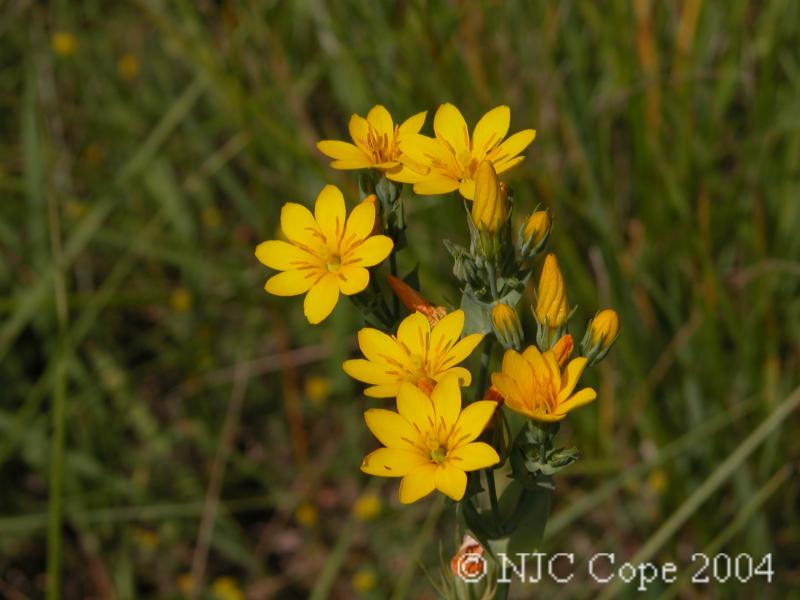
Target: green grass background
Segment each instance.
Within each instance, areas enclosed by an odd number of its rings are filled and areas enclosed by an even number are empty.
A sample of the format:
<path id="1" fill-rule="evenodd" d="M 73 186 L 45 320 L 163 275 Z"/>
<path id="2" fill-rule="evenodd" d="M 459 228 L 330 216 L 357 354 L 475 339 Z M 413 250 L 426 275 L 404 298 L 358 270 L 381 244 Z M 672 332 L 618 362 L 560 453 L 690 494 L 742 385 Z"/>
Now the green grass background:
<path id="1" fill-rule="evenodd" d="M 800 544 L 797 416 L 800 344 L 800 4 L 793 1 L 405 2 L 243 1 L 38 2 L 9 0 L 0 11 L 0 597 L 37 598 L 43 596 L 53 411 L 64 405 L 63 506 L 64 598 L 179 598 L 191 571 L 200 597 L 212 598 L 211 583 L 230 576 L 249 598 L 354 598 L 352 576 L 365 569 L 377 577 L 366 598 L 434 598 L 419 563 L 435 573 L 440 543 L 446 557 L 453 552 L 452 511 L 431 500 L 404 509 L 396 502 L 396 482 L 369 482 L 357 470 L 362 455 L 375 446 L 360 417 L 369 402 L 338 367 L 351 353 L 360 317 L 345 300 L 321 327 L 307 326 L 299 300 L 268 297 L 261 288 L 268 272 L 252 256 L 257 242 L 275 236 L 282 202 L 311 203 L 324 182 L 336 183 L 356 200 L 355 177 L 331 170 L 313 146 L 319 138 L 345 139 L 347 117 L 383 102 L 397 119 L 427 108 L 430 120 L 439 103 L 453 101 L 472 123 L 497 103 L 512 107 L 512 131 L 533 126 L 539 132 L 525 162 L 507 176 L 523 213 L 541 203 L 555 215 L 550 247 L 560 258 L 571 301 L 580 307 L 571 325 L 577 338 L 597 307 L 617 308 L 624 331 L 611 355 L 588 379 L 599 390 L 599 401 L 571 416 L 559 438 L 580 447 L 583 460 L 561 474 L 544 550 L 575 552 L 580 565 L 596 551 L 688 566 L 693 551 L 773 554 L 774 582 L 650 588 L 646 597 L 800 597 Z M 420 263 L 423 290 L 435 303 L 458 303 L 441 238 L 465 239 L 462 207 L 450 197 L 409 199 L 410 246 L 400 257 L 404 270 Z M 578 574 L 572 585 L 540 584 L 537 597 L 586 598 L 617 592 Z M 352 504 L 367 485 L 385 500 L 381 516 L 366 524 L 353 517 Z M 59 30 L 73 34 L 77 47 L 66 57 L 53 52 L 50 37 Z M 304 501 L 317 509 L 317 523 L 303 526 L 295 514 Z M 117 65 L 125 53 L 134 56 L 141 70 L 126 79 Z M 331 391 L 312 402 L 307 382 L 322 377 Z"/>

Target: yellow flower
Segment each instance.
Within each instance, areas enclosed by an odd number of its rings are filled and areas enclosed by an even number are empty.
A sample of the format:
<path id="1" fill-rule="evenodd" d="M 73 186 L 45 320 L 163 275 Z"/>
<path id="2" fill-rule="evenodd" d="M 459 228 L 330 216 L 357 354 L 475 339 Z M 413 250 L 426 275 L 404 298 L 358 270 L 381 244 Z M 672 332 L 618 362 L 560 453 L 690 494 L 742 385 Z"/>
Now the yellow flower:
<path id="1" fill-rule="evenodd" d="M 380 515 L 382 504 L 380 499 L 375 493 L 367 493 L 360 496 L 356 501 L 353 508 L 353 512 L 358 519 L 362 521 L 369 521 Z"/>
<path id="2" fill-rule="evenodd" d="M 372 328 L 361 329 L 358 333 L 359 346 L 366 359 L 347 360 L 343 364 L 343 370 L 353 378 L 372 385 L 363 392 L 368 396 L 381 398 L 396 397 L 403 383 L 408 382 L 428 391 L 448 373 L 457 374 L 462 386 L 471 384 L 471 374 L 466 368 L 456 366 L 467 358 L 483 338 L 483 334 L 470 334 L 459 341 L 464 323 L 464 311 L 456 310 L 443 318 L 431 328 L 428 318 L 420 312 L 412 313 L 400 323 L 396 336 L 391 336 Z"/>
<path id="3" fill-rule="evenodd" d="M 60 31 L 54 33 L 51 38 L 51 46 L 54 52 L 58 55 L 64 57 L 72 55 L 77 48 L 77 40 L 71 33 Z"/>
<path id="4" fill-rule="evenodd" d="M 301 525 L 307 527 L 313 527 L 318 521 L 319 515 L 315 506 L 308 502 L 303 502 L 295 509 L 295 520 Z"/>
<path id="5" fill-rule="evenodd" d="M 234 578 L 223 576 L 215 579 L 211 586 L 213 594 L 220 600 L 244 600 L 245 596 L 238 583 Z"/>
<path id="6" fill-rule="evenodd" d="M 172 291 L 170 299 L 171 306 L 175 312 L 182 313 L 188 312 L 192 308 L 193 300 L 191 293 L 186 288 L 178 287 Z"/>
<path id="7" fill-rule="evenodd" d="M 330 167 L 342 170 L 376 168 L 384 172 L 388 178 L 401 182 L 409 182 L 416 181 L 420 175 L 405 164 L 402 148 L 403 139 L 410 134 L 418 134 L 425 121 L 426 112 L 417 113 L 399 125 L 394 124 L 391 115 L 383 105 L 376 105 L 369 112 L 366 118 L 353 114 L 350 119 L 348 127 L 353 143 L 333 140 L 324 140 L 317 143 L 317 148 L 324 154 L 334 160 Z"/>
<path id="8" fill-rule="evenodd" d="M 361 470 L 367 474 L 385 477 L 402 477 L 399 492 L 400 503 L 408 504 L 417 501 L 436 489 L 458 502 L 464 497 L 467 480 L 466 473 L 499 463 L 499 455 L 489 444 L 474 441 L 482 432 L 494 413 L 497 403 L 484 400 L 474 402 L 461 411 L 461 393 L 457 376 L 449 375 L 436 384 L 429 397 L 418 388 L 408 383 L 403 384 L 397 398 L 397 412 L 383 409 L 369 409 L 364 414 L 368 428 L 384 446 L 364 457 Z"/>
<path id="9" fill-rule="evenodd" d="M 513 350 L 507 350 L 503 358 L 502 371 L 492 375 L 492 383 L 504 398 L 506 406 L 515 411 L 539 421 L 552 422 L 562 420 L 568 412 L 592 401 L 597 397 L 593 388 L 584 388 L 574 393 L 576 385 L 587 363 L 587 359 L 583 357 L 576 358 L 569 362 L 562 373 L 555 354 L 551 349 L 542 353 L 532 344 L 521 354 Z"/>
<path id="10" fill-rule="evenodd" d="M 353 576 L 351 582 L 354 589 L 359 592 L 366 592 L 374 589 L 377 583 L 377 579 L 374 571 L 367 569 L 359 569 Z"/>
<path id="11" fill-rule="evenodd" d="M 472 220 L 477 229 L 492 233 L 496 232 L 505 222 L 508 216 L 507 190 L 498 178 L 493 165 L 489 160 L 483 160 L 478 167 L 475 176 L 475 190 L 471 213 Z"/>
<path id="12" fill-rule="evenodd" d="M 314 406 L 322 406 L 329 396 L 330 395 L 331 383 L 328 377 L 316 375 L 318 376 L 312 376 L 306 379 L 304 389 L 306 395 Z"/>
<path id="13" fill-rule="evenodd" d="M 140 62 L 135 54 L 128 52 L 121 56 L 117 64 L 117 70 L 120 76 L 124 79 L 130 81 L 138 77 L 140 70 Z"/>
<path id="14" fill-rule="evenodd" d="M 303 204 L 286 203 L 281 212 L 281 228 L 288 241 L 272 240 L 260 243 L 255 252 L 257 259 L 266 266 L 283 272 L 273 276 L 265 284 L 266 291 L 277 296 L 292 296 L 307 293 L 304 302 L 304 313 L 310 323 L 318 324 L 331 313 L 338 300 L 339 294 L 352 295 L 363 291 L 369 283 L 369 273 L 367 269 L 383 261 L 391 252 L 394 243 L 387 236 L 371 234 L 375 220 L 375 205 L 371 202 L 361 202 L 346 219 L 344 198 L 338 188 L 327 184 L 317 198 L 313 215 Z"/>
<path id="15" fill-rule="evenodd" d="M 591 340 L 593 346 L 598 345 L 601 351 L 609 347 L 617 337 L 619 332 L 619 319 L 616 311 L 608 308 L 597 313 L 595 317 L 590 324 Z"/>
<path id="16" fill-rule="evenodd" d="M 503 302 L 499 302 L 491 309 L 491 319 L 494 332 L 498 339 L 505 348 L 515 348 L 520 346 L 523 338 L 523 333 L 521 324 L 516 310 L 511 306 Z"/>
<path id="17" fill-rule="evenodd" d="M 519 155 L 535 139 L 535 130 L 529 129 L 518 132 L 504 140 L 510 125 L 510 110 L 508 106 L 499 106 L 486 113 L 477 123 L 470 137 L 467 125 L 460 111 L 453 104 L 446 103 L 439 107 L 434 118 L 435 139 L 416 133 L 403 139 L 403 153 L 415 163 L 429 167 L 429 172 L 413 181 L 415 193 L 424 195 L 442 194 L 458 190 L 467 199 L 473 199 L 475 192 L 474 177 L 479 164 L 486 159 L 492 163 L 497 174 L 503 173 L 521 162 L 525 158 Z"/>
<path id="18" fill-rule="evenodd" d="M 546 257 L 538 287 L 535 315 L 539 323 L 549 328 L 556 329 L 562 326 L 566 322 L 569 312 L 564 282 L 555 255 L 551 253 Z"/>
<path id="19" fill-rule="evenodd" d="M 553 346 L 551 349 L 558 362 L 559 367 L 563 367 L 569 358 L 574 348 L 574 342 L 572 337 L 570 334 L 566 334 L 559 339 Z"/>

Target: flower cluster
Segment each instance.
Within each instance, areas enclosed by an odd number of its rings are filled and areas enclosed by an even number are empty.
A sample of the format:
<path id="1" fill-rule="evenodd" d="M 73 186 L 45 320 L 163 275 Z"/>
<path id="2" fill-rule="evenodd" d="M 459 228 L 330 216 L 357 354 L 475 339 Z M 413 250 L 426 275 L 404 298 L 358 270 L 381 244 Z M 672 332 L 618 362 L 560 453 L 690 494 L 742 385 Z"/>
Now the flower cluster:
<path id="1" fill-rule="evenodd" d="M 554 448 L 558 424 L 572 411 L 593 401 L 598 395 L 593 388 L 579 385 L 585 370 L 603 359 L 619 335 L 619 318 L 613 310 L 598 311 L 585 331 L 577 355 L 568 324 L 578 308 L 569 304 L 565 279 L 554 253 L 544 255 L 529 319 L 536 323 L 535 335 L 528 334 L 518 307 L 551 234 L 553 223 L 550 211 L 536 209 L 521 220 L 514 220 L 515 199 L 511 188 L 499 176 L 524 160 L 522 153 L 536 137 L 530 128 L 508 136 L 511 114 L 507 105 L 489 110 L 471 131 L 460 111 L 451 104 L 442 104 L 433 117 L 433 136 L 422 134 L 427 112 L 419 112 L 398 125 L 384 106 L 375 106 L 363 117 L 354 114 L 349 121 L 350 142 L 324 139 L 316 145 L 336 169 L 362 171 L 359 180 L 360 201 L 348 212 L 342 192 L 332 184 L 322 188 L 312 211 L 300 204 L 288 203 L 281 210 L 280 223 L 285 240 L 264 241 L 256 249 L 256 258 L 276 272 L 266 281 L 265 291 L 278 296 L 305 295 L 304 314 L 310 323 L 318 324 L 331 314 L 341 295 L 351 298 L 368 325 L 356 332 L 361 357 L 346 360 L 341 367 L 352 378 L 366 385 L 366 397 L 393 400 L 395 409 L 371 408 L 363 414 L 367 427 L 382 445 L 365 456 L 360 470 L 369 475 L 400 479 L 399 502 L 412 503 L 437 490 L 460 505 L 466 527 L 482 545 L 529 528 L 529 519 L 547 519 L 535 510 L 553 487 L 550 478 L 578 458 L 577 448 Z M 467 247 L 442 240 L 451 257 L 461 299 L 459 307 L 434 305 L 421 293 L 414 272 L 403 277 L 398 271 L 397 255 L 407 244 L 403 186 L 410 183 L 415 194 L 454 194 L 463 203 L 470 243 Z M 499 511 L 494 472 L 502 472 L 511 478 L 508 510 Z M 480 367 L 472 356 L 481 347 Z M 486 475 L 486 489 L 480 484 L 480 472 Z"/>

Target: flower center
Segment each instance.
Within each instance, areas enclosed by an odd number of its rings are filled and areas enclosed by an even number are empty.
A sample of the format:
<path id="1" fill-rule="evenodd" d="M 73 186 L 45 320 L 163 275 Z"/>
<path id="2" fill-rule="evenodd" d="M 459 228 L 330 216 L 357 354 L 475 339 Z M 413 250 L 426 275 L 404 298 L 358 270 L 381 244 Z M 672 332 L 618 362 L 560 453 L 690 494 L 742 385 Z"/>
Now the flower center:
<path id="1" fill-rule="evenodd" d="M 444 462 L 446 458 L 446 450 L 440 446 L 437 438 L 433 436 L 429 436 L 426 441 L 427 446 L 430 451 L 430 459 L 438 464 L 440 464 Z"/>
<path id="2" fill-rule="evenodd" d="M 326 267 L 329 272 L 334 272 L 340 269 L 341 264 L 341 260 L 338 254 L 333 253 L 327 258 Z"/>
<path id="3" fill-rule="evenodd" d="M 367 144 L 371 151 L 371 157 L 373 162 L 377 164 L 397 160 L 400 152 L 397 141 L 399 127 L 396 125 L 391 139 L 385 134 L 378 134 L 376 130 L 370 125 L 367 136 Z"/>

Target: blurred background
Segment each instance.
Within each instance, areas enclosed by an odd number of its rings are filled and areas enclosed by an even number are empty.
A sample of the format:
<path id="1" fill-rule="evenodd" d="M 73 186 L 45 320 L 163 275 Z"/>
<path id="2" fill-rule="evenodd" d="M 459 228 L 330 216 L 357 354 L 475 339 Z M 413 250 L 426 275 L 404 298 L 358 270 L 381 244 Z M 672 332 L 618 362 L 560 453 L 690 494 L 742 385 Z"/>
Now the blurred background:
<path id="1" fill-rule="evenodd" d="M 618 309 L 624 332 L 609 357 L 587 380 L 599 390 L 598 402 L 571 415 L 558 439 L 581 448 L 582 460 L 560 474 L 544 551 L 575 553 L 579 566 L 597 551 L 689 566 L 693 552 L 772 555 L 775 578 L 706 586 L 654 584 L 645 597 L 800 598 L 800 493 L 797 486 L 800 329 L 800 4 L 790 0 L 713 2 L 698 0 L 579 2 L 384 2 L 141 0 L 128 3 L 8 0 L 0 12 L 0 597 L 42 598 L 45 584 L 48 494 L 53 476 L 63 480 L 64 598 L 435 598 L 441 554 L 447 561 L 455 550 L 452 508 L 433 498 L 401 509 L 395 481 L 370 481 L 357 470 L 362 456 L 376 446 L 360 416 L 373 402 L 339 368 L 352 353 L 360 316 L 346 300 L 321 327 L 306 324 L 300 300 L 269 297 L 261 288 L 269 273 L 252 256 L 256 243 L 276 236 L 282 202 L 312 203 L 324 183 L 335 183 L 357 200 L 356 177 L 331 170 L 313 145 L 320 139 L 347 139 L 347 118 L 382 102 L 398 120 L 428 109 L 427 134 L 437 105 L 453 101 L 471 124 L 498 103 L 512 106 L 512 131 L 532 127 L 539 131 L 524 163 L 508 174 L 522 216 L 540 203 L 555 215 L 550 247 L 560 258 L 571 302 L 579 306 L 571 325 L 577 338 L 597 308 Z M 463 208 L 451 198 L 408 197 L 410 247 L 401 254 L 401 271 L 420 265 L 422 290 L 433 302 L 452 306 L 459 297 L 441 239 L 466 240 Z M 525 597 L 590 598 L 606 590 L 579 572 L 571 585 L 546 582 L 518 594 Z M 63 410 L 63 464 L 52 470 L 51 443 Z"/>

